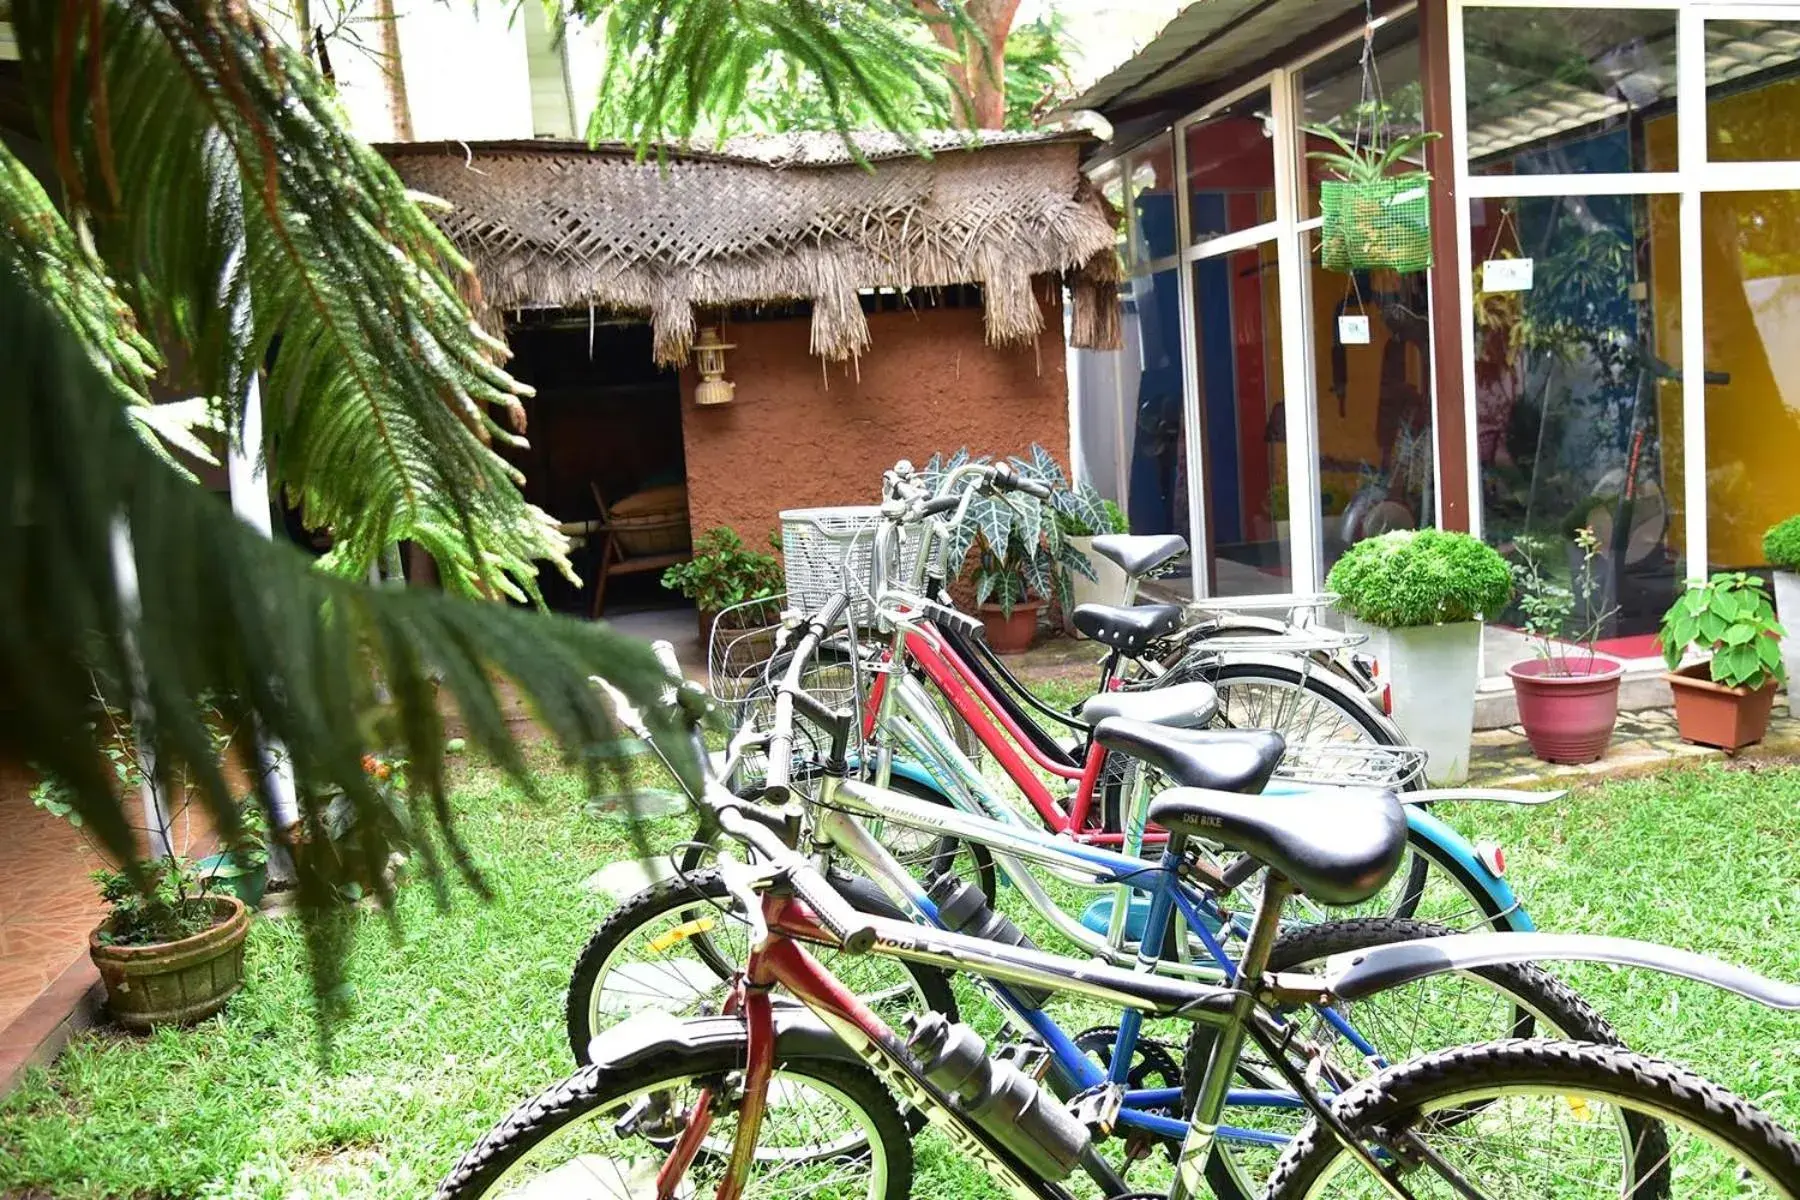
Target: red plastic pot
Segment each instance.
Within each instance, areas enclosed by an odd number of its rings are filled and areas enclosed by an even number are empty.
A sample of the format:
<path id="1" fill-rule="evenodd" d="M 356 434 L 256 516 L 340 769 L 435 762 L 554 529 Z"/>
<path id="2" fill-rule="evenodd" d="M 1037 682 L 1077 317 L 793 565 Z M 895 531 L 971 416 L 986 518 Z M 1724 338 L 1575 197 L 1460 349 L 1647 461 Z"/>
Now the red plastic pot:
<path id="1" fill-rule="evenodd" d="M 1010 617 L 1005 615 L 999 605 L 987 604 L 980 605 L 980 616 L 988 643 L 995 652 L 1001 654 L 1019 654 L 1029 649 L 1036 635 L 1039 611 L 1043 602 L 1035 598 L 1014 603 Z"/>
<path id="2" fill-rule="evenodd" d="M 1597 657 L 1558 661 L 1536 658 L 1509 666 L 1521 721 L 1534 753 L 1542 760 L 1554 763 L 1584 763 L 1600 760 L 1607 748 L 1617 719 L 1619 690 L 1624 666 L 1613 659 Z"/>

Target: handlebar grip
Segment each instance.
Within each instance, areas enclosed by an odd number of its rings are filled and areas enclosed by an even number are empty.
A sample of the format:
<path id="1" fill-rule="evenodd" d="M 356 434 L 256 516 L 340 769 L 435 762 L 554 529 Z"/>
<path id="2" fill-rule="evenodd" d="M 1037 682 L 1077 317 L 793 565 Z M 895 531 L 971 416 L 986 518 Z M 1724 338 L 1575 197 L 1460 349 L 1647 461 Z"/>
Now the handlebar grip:
<path id="1" fill-rule="evenodd" d="M 994 464 L 991 478 L 994 485 L 1003 489 L 1018 491 L 1042 500 L 1048 500 L 1052 497 L 1050 488 L 1039 481 L 1023 476 L 1015 466 L 1005 462 Z"/>
<path id="2" fill-rule="evenodd" d="M 685 678 L 672 644 L 668 640 L 659 639 L 650 643 L 654 657 L 673 683 L 679 683 Z"/>
<path id="3" fill-rule="evenodd" d="M 921 517 L 929 517 L 956 510 L 961 502 L 961 495 L 947 495 L 934 498 L 924 503 L 918 512 Z"/>
<path id="4" fill-rule="evenodd" d="M 811 864 L 794 856 L 795 860 L 788 872 L 788 881 L 795 895 L 811 909 L 822 927 L 840 942 L 843 953 L 864 954 L 871 948 L 877 933 L 868 918 L 854 909 Z"/>

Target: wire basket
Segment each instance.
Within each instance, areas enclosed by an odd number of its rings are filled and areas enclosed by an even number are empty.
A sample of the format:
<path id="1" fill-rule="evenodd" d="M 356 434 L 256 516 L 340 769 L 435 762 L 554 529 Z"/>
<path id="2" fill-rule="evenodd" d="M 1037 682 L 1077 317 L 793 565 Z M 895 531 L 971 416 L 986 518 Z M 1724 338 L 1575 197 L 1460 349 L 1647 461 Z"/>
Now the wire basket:
<path id="1" fill-rule="evenodd" d="M 1428 753 L 1417 747 L 1380 745 L 1367 742 L 1321 740 L 1291 740 L 1282 761 L 1275 771 L 1276 778 L 1313 785 L 1374 787 L 1399 791 L 1423 773 Z"/>
<path id="2" fill-rule="evenodd" d="M 873 548 L 882 519 L 877 506 L 841 506 L 783 510 L 780 515 L 788 597 L 794 609 L 808 613 L 818 610 L 835 593 L 848 587 L 853 597 L 847 616 L 858 624 L 868 624 L 874 619 L 874 599 L 885 581 L 873 578 Z M 902 579 L 910 576 L 918 561 L 920 533 L 908 528 L 902 532 L 899 572 Z"/>

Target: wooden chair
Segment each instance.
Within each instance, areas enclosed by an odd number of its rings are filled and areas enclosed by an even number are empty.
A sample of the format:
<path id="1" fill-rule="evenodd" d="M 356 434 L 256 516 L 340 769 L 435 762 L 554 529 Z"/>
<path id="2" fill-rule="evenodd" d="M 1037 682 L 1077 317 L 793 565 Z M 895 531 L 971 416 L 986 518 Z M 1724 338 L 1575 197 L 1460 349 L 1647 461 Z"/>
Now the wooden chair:
<path id="1" fill-rule="evenodd" d="M 591 530 L 600 543 L 590 618 L 597 619 L 602 615 L 607 581 L 611 575 L 659 571 L 688 560 L 691 556 L 691 535 L 684 497 L 679 510 L 671 508 L 660 513 L 624 515 L 615 513 L 616 506 L 608 505 L 597 484 L 590 482 L 590 488 L 601 514 L 601 521 Z"/>

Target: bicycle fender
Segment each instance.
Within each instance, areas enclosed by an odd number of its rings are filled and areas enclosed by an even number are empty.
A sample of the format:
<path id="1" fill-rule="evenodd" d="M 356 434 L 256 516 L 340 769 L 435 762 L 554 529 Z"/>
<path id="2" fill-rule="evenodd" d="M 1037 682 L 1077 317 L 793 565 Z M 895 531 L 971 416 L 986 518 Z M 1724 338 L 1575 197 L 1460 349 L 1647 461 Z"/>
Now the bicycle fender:
<path id="1" fill-rule="evenodd" d="M 1334 956 L 1327 960 L 1323 974 L 1327 988 L 1337 997 L 1350 1002 L 1386 989 L 1442 973 L 1505 964 L 1550 961 L 1584 961 L 1643 968 L 1712 985 L 1780 1011 L 1800 1011 L 1800 986 L 1762 976 L 1745 968 L 1687 950 L 1637 940 L 1604 936 L 1537 933 L 1489 934 L 1483 932 L 1401 942 Z"/>
<path id="2" fill-rule="evenodd" d="M 1402 792 L 1396 794 L 1401 803 L 1409 805 L 1449 802 L 1486 802 L 1530 806 L 1544 805 L 1563 798 L 1568 794 L 1566 789 L 1550 791 L 1529 791 L 1517 789 L 1451 787 Z"/>
<path id="3" fill-rule="evenodd" d="M 593 1037 L 589 1045 L 589 1062 L 610 1068 L 630 1068 L 658 1054 L 679 1051 L 684 1053 L 744 1046 L 748 1034 L 742 1017 L 720 1016 L 682 1019 L 663 1012 L 641 1012 Z M 797 1057 L 824 1058 L 861 1062 L 848 1045 L 817 1018 L 804 1009 L 782 1007 L 773 1012 L 777 1058 Z"/>
<path id="4" fill-rule="evenodd" d="M 1411 836 L 1429 843 L 1454 860 L 1487 892 L 1506 925 L 1506 933 L 1517 934 L 1535 932 L 1535 925 L 1506 880 L 1489 869 L 1466 838 L 1431 812 L 1409 803 L 1403 809 Z"/>

